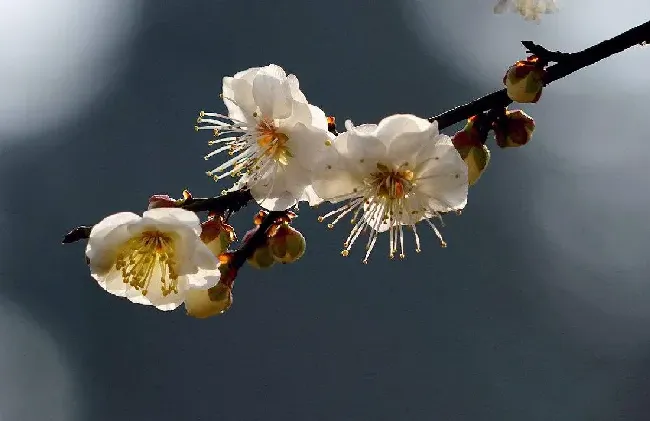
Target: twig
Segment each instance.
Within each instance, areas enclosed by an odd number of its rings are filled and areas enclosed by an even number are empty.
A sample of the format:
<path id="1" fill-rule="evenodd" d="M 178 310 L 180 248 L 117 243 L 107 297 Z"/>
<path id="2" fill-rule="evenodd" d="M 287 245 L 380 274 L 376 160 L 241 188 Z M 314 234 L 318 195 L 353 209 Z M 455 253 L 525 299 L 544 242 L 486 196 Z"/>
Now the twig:
<path id="1" fill-rule="evenodd" d="M 243 207 L 253 200 L 249 190 L 238 190 L 236 191 L 232 191 L 220 196 L 209 198 L 192 198 L 186 199 L 181 208 L 191 211 L 198 212 L 214 212 L 219 214 L 230 213 L 234 213 L 238 211 Z"/>
<path id="2" fill-rule="evenodd" d="M 230 192 L 220 196 L 209 198 L 192 198 L 186 199 L 180 207 L 187 210 L 195 212 L 213 212 L 219 214 L 231 214 L 238 211 L 249 203 L 253 199 L 249 190 L 239 190 Z M 63 237 L 62 244 L 67 244 L 89 238 L 93 226 L 82 225 L 72 230 Z"/>
<path id="3" fill-rule="evenodd" d="M 90 233 L 92 229 L 92 226 L 87 226 L 83 225 L 75 228 L 65 235 L 62 241 L 62 244 L 67 244 L 89 238 Z"/>
<path id="4" fill-rule="evenodd" d="M 539 56 L 541 60 L 558 63 L 547 68 L 544 82 L 547 85 L 576 71 L 636 45 L 645 45 L 650 39 L 650 20 L 619 35 L 576 53 L 564 53 L 556 51 L 550 51 L 545 48 L 530 41 L 521 41 L 528 51 Z M 440 130 L 478 114 L 489 111 L 488 118 L 496 117 L 506 107 L 512 103 L 504 88 L 430 118 L 429 121 L 437 121 Z M 244 190 L 230 192 L 219 197 L 207 198 L 191 198 L 186 200 L 181 207 L 190 211 L 199 212 L 204 211 L 230 215 L 248 204 L 253 199 L 249 191 Z M 284 214 L 284 212 L 271 212 L 264 220 L 255 234 L 238 250 L 234 252 L 231 264 L 237 268 L 241 267 L 247 258 L 262 244 L 266 237 L 266 232 L 276 219 Z M 89 238 L 88 237 L 93 226 L 79 226 L 65 235 L 62 242 L 66 244 Z M 338 134 L 333 118 L 327 129 L 334 134 Z"/>
<path id="5" fill-rule="evenodd" d="M 573 56 L 573 54 L 556 51 L 550 51 L 540 45 L 536 44 L 531 41 L 521 41 L 522 44 L 527 48 L 527 52 L 533 54 L 546 63 L 553 62 L 557 63 L 564 62 L 571 59 Z"/>
<path id="6" fill-rule="evenodd" d="M 530 49 L 531 44 L 540 53 L 548 52 L 560 62 L 546 69 L 546 77 L 544 81 L 546 85 L 565 77 L 574 72 L 597 62 L 612 55 L 616 54 L 636 45 L 642 45 L 644 41 L 650 40 L 650 20 L 619 35 L 576 53 L 569 54 L 556 52 L 542 51 L 540 46 L 526 41 L 522 42 Z M 429 121 L 437 121 L 440 130 L 478 114 L 492 109 L 506 107 L 512 103 L 506 93 L 506 89 L 502 89 L 440 114 L 429 118 Z"/>

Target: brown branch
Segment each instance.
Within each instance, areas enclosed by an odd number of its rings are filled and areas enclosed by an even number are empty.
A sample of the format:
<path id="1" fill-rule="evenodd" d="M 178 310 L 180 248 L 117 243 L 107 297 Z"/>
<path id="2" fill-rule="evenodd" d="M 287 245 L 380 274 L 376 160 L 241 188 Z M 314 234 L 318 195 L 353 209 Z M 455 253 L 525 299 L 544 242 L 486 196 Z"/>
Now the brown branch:
<path id="1" fill-rule="evenodd" d="M 236 191 L 232 191 L 220 196 L 209 198 L 192 198 L 186 199 L 180 207 L 187 210 L 197 212 L 214 212 L 218 214 L 235 213 L 245 206 L 251 201 L 253 200 L 249 190 L 240 190 Z"/>
<path id="2" fill-rule="evenodd" d="M 546 85 L 565 77 L 574 72 L 636 45 L 645 45 L 650 39 L 650 20 L 619 35 L 576 53 L 566 53 L 549 51 L 545 48 L 530 41 L 522 41 L 528 52 L 538 55 L 544 62 L 556 62 L 556 64 L 547 68 L 545 81 Z M 437 121 L 440 130 L 469 118 L 487 111 L 494 110 L 495 114 L 512 103 L 507 94 L 505 89 L 501 89 L 468 103 L 429 118 L 429 121 Z M 252 199 L 249 191 L 243 190 L 228 193 L 219 197 L 207 198 L 189 198 L 180 207 L 195 212 L 212 212 L 230 215 L 248 204 Z M 271 212 L 263 222 L 258 232 L 241 248 L 234 255 L 236 266 L 240 267 L 259 245 L 260 239 L 265 239 L 266 232 L 276 218 L 283 213 Z M 88 237 L 93 226 L 79 226 L 64 236 L 62 243 L 66 244 L 89 238 Z M 338 134 L 333 118 L 327 127 L 331 133 Z"/>
<path id="3" fill-rule="evenodd" d="M 194 212 L 212 212 L 223 215 L 225 214 L 229 215 L 238 211 L 249 203 L 253 199 L 249 190 L 239 190 L 230 192 L 220 196 L 209 198 L 190 198 L 185 200 L 179 207 Z M 64 236 L 61 244 L 67 244 L 89 238 L 92 226 L 82 225 L 74 229 Z"/>
<path id="4" fill-rule="evenodd" d="M 531 41 L 522 41 L 521 43 L 527 48 L 527 52 L 536 56 L 545 63 L 553 62 L 558 63 L 571 59 L 574 55 L 570 53 L 566 53 L 557 51 L 550 51 L 540 45 L 536 44 Z"/>
<path id="5" fill-rule="evenodd" d="M 546 68 L 546 85 L 565 77 L 576 71 L 593 64 L 612 55 L 616 54 L 636 45 L 642 45 L 650 40 L 650 20 L 619 35 L 576 53 L 569 54 L 549 51 L 529 41 L 522 42 L 532 53 L 540 53 L 543 57 L 539 57 L 547 61 L 558 61 L 555 65 Z M 503 108 L 513 103 L 506 94 L 506 89 L 502 89 L 440 114 L 429 118 L 430 122 L 437 121 L 440 130 L 467 119 L 482 112 L 497 108 Z"/>

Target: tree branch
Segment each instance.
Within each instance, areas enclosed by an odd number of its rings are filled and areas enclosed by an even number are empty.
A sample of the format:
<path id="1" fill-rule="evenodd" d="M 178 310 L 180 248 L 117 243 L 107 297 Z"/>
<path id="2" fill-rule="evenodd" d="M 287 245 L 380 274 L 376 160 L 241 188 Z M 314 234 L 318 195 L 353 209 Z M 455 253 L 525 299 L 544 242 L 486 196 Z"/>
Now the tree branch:
<path id="1" fill-rule="evenodd" d="M 238 211 L 243 207 L 253 200 L 249 190 L 240 190 L 236 191 L 232 191 L 220 196 L 209 198 L 192 198 L 186 199 L 180 207 L 187 210 L 195 212 L 214 212 L 219 214 L 234 213 Z"/>
<path id="2" fill-rule="evenodd" d="M 228 216 L 233 213 L 238 211 L 243 207 L 253 200 L 249 190 L 240 190 L 229 192 L 220 196 L 208 198 L 190 198 L 185 200 L 179 207 L 194 212 L 212 212 Z M 65 235 L 61 244 L 67 244 L 89 238 L 92 226 L 83 225 L 75 228 Z"/>
<path id="3" fill-rule="evenodd" d="M 544 81 L 546 85 L 565 77 L 576 71 L 593 64 L 612 55 L 616 54 L 636 45 L 643 45 L 650 40 L 650 20 L 621 34 L 579 52 L 570 54 L 550 51 L 530 41 L 522 41 L 523 45 L 527 47 L 530 52 L 540 54 L 540 59 L 547 61 L 556 61 L 556 64 L 546 68 L 546 77 Z M 443 129 L 490 109 L 506 107 L 512 103 L 504 88 L 465 104 L 435 116 L 429 118 L 430 122 L 437 121 L 439 130 Z"/>
<path id="4" fill-rule="evenodd" d="M 574 72 L 636 45 L 645 45 L 650 39 L 650 20 L 619 35 L 576 53 L 567 53 L 551 51 L 530 41 L 522 41 L 528 52 L 536 55 L 545 62 L 556 62 L 556 64 L 546 68 L 545 86 Z M 443 129 L 486 111 L 503 109 L 512 103 L 504 88 L 468 103 L 429 118 L 429 121 L 437 121 L 439 130 Z M 187 198 L 180 207 L 195 212 L 213 212 L 228 216 L 245 206 L 253 199 L 248 190 L 232 191 L 222 196 L 207 198 Z M 285 212 L 270 212 L 259 227 L 258 231 L 238 250 L 233 253 L 231 264 L 237 270 L 266 239 L 266 232 L 277 218 L 282 216 Z M 62 244 L 72 243 L 89 237 L 92 226 L 79 226 L 64 236 Z M 337 135 L 333 117 L 328 123 L 328 130 Z"/>

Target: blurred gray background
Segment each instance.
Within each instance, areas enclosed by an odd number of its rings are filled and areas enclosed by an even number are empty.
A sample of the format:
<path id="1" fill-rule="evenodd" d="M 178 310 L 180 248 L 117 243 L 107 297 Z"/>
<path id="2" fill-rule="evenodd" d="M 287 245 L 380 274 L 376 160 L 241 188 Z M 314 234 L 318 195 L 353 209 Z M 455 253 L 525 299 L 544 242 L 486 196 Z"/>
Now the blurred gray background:
<path id="1" fill-rule="evenodd" d="M 296 74 L 307 97 L 340 121 L 376 122 L 386 115 L 405 111 L 427 117 L 497 89 L 507 65 L 524 56 L 518 40 L 532 39 L 550 48 L 573 52 L 648 20 L 650 5 L 646 0 L 620 0 L 615 4 L 585 0 L 562 1 L 560 14 L 545 16 L 541 25 L 530 24 L 515 15 L 492 16 L 493 0 L 182 0 L 0 0 L 0 274 L 0 421 L 229 420 L 386 420 L 577 421 L 648 420 L 650 407 L 650 280 L 648 276 L 649 227 L 647 98 L 650 91 L 650 48 L 636 48 L 549 86 L 539 103 L 525 109 L 536 118 L 538 129 L 531 144 L 519 150 L 494 150 L 491 167 L 471 192 L 464 215 L 448 217 L 443 233 L 450 247 L 440 250 L 432 233 L 423 235 L 424 253 L 410 253 L 405 261 L 388 261 L 383 240 L 368 266 L 361 265 L 361 249 L 345 259 L 338 255 L 346 227 L 330 231 L 316 222 L 316 211 L 304 208 L 296 224 L 308 238 L 308 252 L 299 263 L 259 272 L 247 267 L 237 279 L 234 305 L 226 315 L 206 320 L 189 319 L 182 311 L 163 313 L 105 294 L 91 278 L 84 263 L 83 243 L 62 247 L 59 239 L 71 228 L 122 210 L 142 211 L 151 193 L 179 194 L 186 187 L 199 196 L 216 195 L 222 188 L 203 174 L 214 162 L 204 162 L 208 138 L 192 129 L 199 109 L 225 110 L 218 97 L 222 77 L 253 66 L 275 63 Z M 241 235 L 250 227 L 252 207 L 233 220 Z"/>

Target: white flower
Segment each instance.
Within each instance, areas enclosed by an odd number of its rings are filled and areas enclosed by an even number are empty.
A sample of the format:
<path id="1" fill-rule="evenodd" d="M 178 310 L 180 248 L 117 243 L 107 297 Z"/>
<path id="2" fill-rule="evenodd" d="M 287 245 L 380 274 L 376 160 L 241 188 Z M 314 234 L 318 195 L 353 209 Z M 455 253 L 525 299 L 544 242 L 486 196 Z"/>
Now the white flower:
<path id="1" fill-rule="evenodd" d="M 556 0 L 499 0 L 494 9 L 494 13 L 502 13 L 508 9 L 518 13 L 523 16 L 525 20 L 540 22 L 540 14 L 548 14 L 556 12 L 558 8 Z"/>
<path id="2" fill-rule="evenodd" d="M 207 289 L 218 283 L 220 275 L 218 260 L 204 243 L 200 240 L 201 226 L 198 218 L 195 213 L 177 208 L 159 208 L 145 211 L 142 217 L 133 213 L 127 212 L 118 213 L 107 217 L 94 226 L 89 237 L 86 254 L 92 275 L 105 290 L 112 294 L 126 298 L 135 303 L 152 305 L 161 310 L 173 310 L 184 301 L 186 293 L 192 289 Z"/>
<path id="3" fill-rule="evenodd" d="M 205 159 L 226 151 L 230 158 L 207 174 L 218 180 L 230 176 L 241 176 L 240 180 L 235 184 L 234 189 L 248 188 L 255 199 L 261 206 L 269 210 L 284 210 L 303 200 L 316 204 L 320 200 L 314 195 L 309 182 L 311 178 L 310 173 L 325 148 L 330 145 L 333 135 L 327 131 L 327 118 L 322 110 L 308 103 L 304 94 L 300 91 L 298 79 L 293 75 L 287 75 L 281 67 L 272 64 L 261 68 L 252 68 L 223 79 L 223 98 L 228 110 L 228 116 L 210 112 L 200 112 L 197 129 L 213 129 L 216 137 L 210 144 L 217 145 L 217 149 L 207 155 Z"/>
<path id="4" fill-rule="evenodd" d="M 378 125 L 370 124 L 353 127 L 350 121 L 345 122 L 348 131 L 338 135 L 334 142 L 335 153 L 329 155 L 319 176 L 313 183 L 316 194 L 331 202 L 346 201 L 343 206 L 319 218 L 320 222 L 336 214 L 336 218 L 327 226 L 331 228 L 346 215 L 352 213 L 352 229 L 344 244 L 342 255 L 347 256 L 353 244 L 363 231 L 369 231 L 364 264 L 368 259 L 380 232 L 389 231 L 389 255 L 391 259 L 399 251 L 399 257 L 404 258 L 404 226 L 412 228 L 417 252 L 420 252 L 420 241 L 415 224 L 423 220 L 432 228 L 442 245 L 447 245 L 431 219 L 441 219 L 441 212 L 458 211 L 466 205 L 468 188 L 468 168 L 453 145 L 449 137 L 438 133 L 437 122 L 432 123 L 412 115 L 395 115 L 383 119 Z"/>

